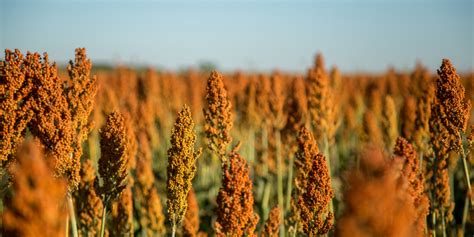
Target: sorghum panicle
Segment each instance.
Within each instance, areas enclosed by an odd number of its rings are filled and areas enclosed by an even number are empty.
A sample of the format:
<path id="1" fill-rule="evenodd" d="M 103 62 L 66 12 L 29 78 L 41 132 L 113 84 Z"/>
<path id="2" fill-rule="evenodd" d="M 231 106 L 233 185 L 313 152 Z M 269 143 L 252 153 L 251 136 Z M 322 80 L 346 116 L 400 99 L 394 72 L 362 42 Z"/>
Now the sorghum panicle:
<path id="1" fill-rule="evenodd" d="M 329 212 L 329 205 L 334 195 L 331 185 L 331 180 L 325 156 L 321 154 L 312 154 L 311 163 L 305 185 L 303 188 L 303 192 L 299 194 L 297 201 L 297 206 L 299 209 L 300 223 L 305 234 L 309 236 L 313 236 L 325 234 L 332 228 L 334 217 L 333 213 Z"/>
<path id="2" fill-rule="evenodd" d="M 13 52 L 7 49 L 5 52 L 5 61 L 0 61 L 0 146 L 0 167 L 6 167 L 7 164 L 11 159 L 16 151 L 17 144 L 19 144 L 23 137 L 29 121 L 33 115 L 30 110 L 28 101 L 33 85 L 30 79 L 25 74 L 27 69 L 24 65 L 24 58 L 20 51 L 16 50 Z"/>
<path id="3" fill-rule="evenodd" d="M 408 181 L 408 185 L 407 192 L 413 197 L 414 201 L 414 205 L 416 214 L 415 225 L 417 226 L 416 235 L 419 236 L 424 236 L 425 226 L 426 228 L 426 220 L 429 210 L 429 200 L 425 192 L 424 181 L 425 183 L 423 172 L 420 171 L 419 158 L 414 147 L 406 140 L 402 137 L 398 137 L 394 149 L 394 155 L 399 157 L 403 159 L 402 176 Z"/>
<path id="4" fill-rule="evenodd" d="M 28 237 L 43 236 L 61 237 L 65 235 L 65 225 L 66 210 L 64 206 L 66 198 L 66 184 L 65 180 L 55 178 L 52 173 L 46 162 L 40 147 L 32 141 L 27 141 L 19 150 L 17 157 L 17 163 L 11 166 L 11 173 L 14 177 L 12 187 L 13 197 L 8 197 L 5 201 L 4 211 L 2 216 L 3 222 L 3 233 L 6 236 L 24 236 Z"/>
<path id="5" fill-rule="evenodd" d="M 74 152 L 73 156 L 78 160 L 81 158 L 82 152 L 82 143 L 86 140 L 88 135 L 92 129 L 93 123 L 89 119 L 91 113 L 94 105 L 94 99 L 98 89 L 95 76 L 91 77 L 90 72 L 92 67 L 92 63 L 87 57 L 85 48 L 77 48 L 75 52 L 75 61 L 70 61 L 67 68 L 70 80 L 64 90 L 69 105 L 72 121 L 72 127 L 74 135 L 73 146 Z"/>
<path id="6" fill-rule="evenodd" d="M 98 178 L 96 178 L 95 185 L 96 190 L 99 195 L 102 195 L 103 201 L 113 200 L 117 198 L 127 186 L 128 168 L 128 163 L 129 159 L 128 154 L 129 145 L 128 136 L 125 123 L 125 119 L 121 113 L 115 111 L 108 115 L 106 123 L 100 132 L 100 140 L 101 156 L 98 162 L 99 167 L 98 169 L 102 182 L 100 186 Z"/>
<path id="7" fill-rule="evenodd" d="M 382 123 L 383 125 L 384 137 L 386 148 L 390 151 L 394 147 L 396 140 L 398 136 L 398 121 L 397 110 L 394 99 L 389 95 L 387 95 L 384 102 L 383 119 Z"/>
<path id="8" fill-rule="evenodd" d="M 400 173 L 401 164 L 400 160 L 388 159 L 381 150 L 369 150 L 364 155 L 360 161 L 360 168 L 352 168 L 346 176 L 347 184 L 344 194 L 344 203 L 345 207 L 341 217 L 338 221 L 336 235 L 341 237 L 350 236 L 360 237 L 365 236 L 386 236 L 390 237 L 403 236 L 414 236 L 418 227 L 416 224 L 417 217 L 415 209 L 413 197 L 407 192 L 408 182 L 404 176 Z"/>
<path id="9" fill-rule="evenodd" d="M 454 67 L 451 63 L 449 59 L 443 59 L 442 65 L 438 71 L 438 78 L 436 82 L 436 100 L 435 111 L 440 113 L 436 116 L 445 115 L 442 120 L 443 125 L 452 133 L 455 134 L 466 130 L 470 114 L 471 102 L 465 95 L 465 90 L 462 84 L 461 80 Z"/>
<path id="10" fill-rule="evenodd" d="M 97 236 L 100 230 L 101 222 L 101 216 L 103 208 L 102 200 L 96 192 L 94 188 L 94 182 L 96 178 L 95 170 L 93 166 L 92 160 L 86 159 L 81 165 L 81 169 L 80 173 L 81 177 L 81 181 L 78 186 L 78 189 L 74 193 L 75 209 L 77 213 L 77 220 L 78 232 L 80 236 L 85 236 L 92 237 Z"/>
<path id="11" fill-rule="evenodd" d="M 295 140 L 295 134 L 299 132 L 301 128 L 306 123 L 308 110 L 307 105 L 307 101 L 304 81 L 302 77 L 297 77 L 293 79 L 291 86 L 291 90 L 286 101 L 285 111 L 287 115 L 286 125 L 283 131 L 285 141 L 291 140 Z"/>
<path id="12" fill-rule="evenodd" d="M 188 193 L 191 189 L 192 185 L 192 179 L 194 178 L 196 171 L 196 161 L 201 154 L 201 149 L 195 151 L 196 136 L 194 132 L 194 123 L 191 116 L 190 108 L 186 104 L 179 113 L 173 128 L 171 139 L 171 146 L 168 150 L 167 185 L 167 211 L 171 222 L 175 225 L 179 224 L 184 217 L 187 209 L 187 199 Z"/>
<path id="13" fill-rule="evenodd" d="M 235 151 L 229 155 L 229 162 L 225 163 L 223 169 L 222 186 L 219 191 L 217 198 L 217 219 L 215 224 L 216 228 L 216 236 L 256 236 L 255 231 L 256 225 L 259 219 L 258 215 L 253 210 L 254 200 L 252 190 L 253 185 L 251 178 L 250 180 L 249 168 L 244 158 L 243 158 Z"/>
<path id="14" fill-rule="evenodd" d="M 276 205 L 270 212 L 269 216 L 264 225 L 263 231 L 261 236 L 266 237 L 275 237 L 279 236 L 279 229 L 281 217 L 282 214 L 280 208 Z"/>
<path id="15" fill-rule="evenodd" d="M 68 187 L 70 191 L 75 190 L 80 180 L 80 158 L 71 155 L 74 150 L 72 145 L 75 138 L 75 134 L 73 130 L 73 124 L 68 102 L 64 92 L 61 79 L 58 77 L 56 64 L 49 64 L 48 54 L 44 53 L 42 60 L 39 54 L 35 54 L 27 53 L 25 64 L 27 68 L 26 77 L 31 78 L 34 88 L 31 95 L 33 98 L 29 100 L 32 112 L 35 114 L 28 125 L 32 134 L 38 138 L 46 149 L 46 151 L 52 155 L 56 175 L 68 178 Z"/>
<path id="16" fill-rule="evenodd" d="M 216 71 L 212 71 L 207 82 L 206 94 L 205 98 L 207 102 L 204 111 L 205 120 L 206 120 L 205 130 L 208 141 L 209 149 L 216 154 L 217 154 L 223 163 L 225 162 L 226 152 L 228 146 L 232 139 L 231 136 L 230 131 L 232 127 L 232 109 L 230 101 L 227 95 L 227 92 L 224 86 L 222 75 Z"/>

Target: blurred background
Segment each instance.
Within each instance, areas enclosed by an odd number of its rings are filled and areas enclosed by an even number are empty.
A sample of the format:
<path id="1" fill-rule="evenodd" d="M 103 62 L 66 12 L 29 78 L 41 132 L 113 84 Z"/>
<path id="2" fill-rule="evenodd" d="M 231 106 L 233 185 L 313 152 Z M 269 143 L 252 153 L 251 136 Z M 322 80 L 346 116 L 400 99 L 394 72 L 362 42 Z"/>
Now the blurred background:
<path id="1" fill-rule="evenodd" d="M 432 70 L 438 69 L 442 58 L 449 57 L 460 71 L 472 71 L 474 50 L 473 0 L 425 0 L 399 1 L 391 0 L 369 1 L 341 0 L 331 1 L 159 1 L 72 0 L 58 1 L 0 0 L 0 38 L 1 58 L 4 58 L 3 48 L 18 48 L 24 51 L 48 52 L 51 59 L 63 64 L 74 57 L 74 48 L 84 46 L 95 65 L 108 65 L 125 64 L 179 70 L 191 67 L 216 67 L 225 71 L 241 70 L 254 71 L 269 71 L 276 68 L 286 71 L 303 71 L 311 65 L 316 52 L 323 53 L 329 66 L 335 64 L 344 72 L 382 72 L 390 65 L 400 70 L 411 70 L 418 60 Z"/>

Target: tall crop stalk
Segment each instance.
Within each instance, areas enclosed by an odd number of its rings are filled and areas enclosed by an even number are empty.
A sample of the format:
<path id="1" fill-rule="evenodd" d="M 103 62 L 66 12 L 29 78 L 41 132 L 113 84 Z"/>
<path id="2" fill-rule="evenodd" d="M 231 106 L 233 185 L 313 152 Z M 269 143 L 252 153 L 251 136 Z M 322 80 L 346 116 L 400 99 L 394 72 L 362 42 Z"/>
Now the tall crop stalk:
<path id="1" fill-rule="evenodd" d="M 473 198 L 471 194 L 470 196 L 471 188 L 470 177 L 469 168 L 467 163 L 467 159 L 464 147 L 465 146 L 461 145 L 461 152 L 460 150 L 461 158 L 463 163 L 463 167 L 464 173 L 466 179 L 467 189 L 466 197 L 470 197 L 469 198 L 471 205 L 472 206 L 474 206 Z M 459 134 L 459 138 L 462 142 L 462 137 L 460 132 Z"/>
<path id="2" fill-rule="evenodd" d="M 284 208 L 283 213 L 289 212 L 291 207 L 290 203 L 291 203 L 293 181 L 293 173 L 294 159 L 294 155 L 290 154 L 289 157 L 288 175 L 287 180 L 287 193 L 285 205 L 285 210 Z"/>
<path id="3" fill-rule="evenodd" d="M 262 199 L 262 210 L 263 218 L 268 218 L 269 212 L 269 204 L 271 195 L 272 187 L 272 180 L 269 180 L 265 182 L 264 187 Z"/>
<path id="4" fill-rule="evenodd" d="M 78 237 L 78 234 L 76 220 L 74 208 L 73 201 L 71 196 L 68 192 L 67 197 L 67 202 L 69 211 L 69 215 L 71 223 L 71 227 L 73 235 L 73 237 Z"/>
<path id="5" fill-rule="evenodd" d="M 262 151 L 261 157 L 262 177 L 268 177 L 269 172 L 268 171 L 268 149 L 269 145 L 268 140 L 268 132 L 266 128 L 263 128 L 260 135 L 261 135 Z M 269 208 L 268 199 L 267 201 L 264 199 L 265 195 L 262 198 L 262 210 L 263 218 L 267 217 L 270 210 Z M 259 182 L 259 189 L 263 189 L 265 191 L 267 190 L 267 186 L 271 186 L 272 181 L 270 176 L 270 178 L 263 179 L 263 182 Z"/>
<path id="6" fill-rule="evenodd" d="M 106 214 L 108 203 L 108 199 L 105 199 L 103 202 L 104 206 L 103 204 L 102 217 L 101 222 L 100 237 L 104 237 L 105 232 L 105 228 Z"/>
<path id="7" fill-rule="evenodd" d="M 283 182 L 282 151 L 281 140 L 280 131 L 277 129 L 275 132 L 276 151 L 277 165 L 277 190 L 278 206 L 282 207 L 284 210 L 284 199 Z M 284 236 L 286 232 L 285 231 L 285 227 L 283 223 L 283 215 L 279 215 L 280 221 L 280 236 Z"/>

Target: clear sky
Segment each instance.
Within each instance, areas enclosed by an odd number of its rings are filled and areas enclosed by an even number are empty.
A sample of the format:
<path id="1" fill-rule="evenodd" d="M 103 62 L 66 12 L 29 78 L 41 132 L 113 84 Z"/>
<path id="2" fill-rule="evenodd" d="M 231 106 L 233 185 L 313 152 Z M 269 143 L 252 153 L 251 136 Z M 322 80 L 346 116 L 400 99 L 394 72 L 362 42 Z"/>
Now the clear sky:
<path id="1" fill-rule="evenodd" d="M 277 68 L 289 71 L 302 71 L 312 64 L 314 54 L 319 51 L 325 56 L 328 65 L 336 64 L 344 71 L 383 71 L 391 64 L 398 69 L 411 69 L 418 59 L 432 69 L 439 67 L 442 57 L 450 58 L 458 69 L 464 71 L 473 70 L 474 46 L 473 0 L 380 0 L 270 1 L 266 0 L 242 1 L 162 1 L 74 0 L 52 1 L 0 0 L 0 48 L 18 48 L 24 51 L 48 52 L 52 60 L 63 63 L 72 58 L 76 47 L 86 47 L 93 62 L 130 63 L 176 69 L 196 65 L 202 61 L 212 61 L 222 70 L 233 70 L 237 69 L 265 71 Z"/>

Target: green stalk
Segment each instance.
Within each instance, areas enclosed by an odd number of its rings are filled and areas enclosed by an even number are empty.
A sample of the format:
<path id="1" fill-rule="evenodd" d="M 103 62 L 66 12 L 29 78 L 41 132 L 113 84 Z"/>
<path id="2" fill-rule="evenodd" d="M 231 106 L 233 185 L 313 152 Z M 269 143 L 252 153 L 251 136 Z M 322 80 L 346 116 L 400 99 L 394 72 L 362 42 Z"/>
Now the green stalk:
<path id="1" fill-rule="evenodd" d="M 262 129 L 262 136 L 263 152 L 262 156 L 263 166 L 263 175 L 265 178 L 268 174 L 268 136 L 266 127 L 266 125 L 264 129 Z"/>
<path id="2" fill-rule="evenodd" d="M 253 164 L 255 161 L 255 133 L 253 129 L 251 127 L 248 131 L 248 141 L 247 145 L 248 149 L 248 154 L 247 158 L 251 166 L 253 166 Z"/>
<path id="3" fill-rule="evenodd" d="M 106 210 L 108 202 L 108 198 L 106 198 L 104 202 L 102 214 L 102 220 L 101 224 L 100 237 L 104 237 L 105 231 L 106 214 Z"/>
<path id="4" fill-rule="evenodd" d="M 431 236 L 436 237 L 436 215 L 433 211 L 432 216 L 432 221 L 433 229 L 432 228 L 433 235 Z"/>
<path id="5" fill-rule="evenodd" d="M 71 195 L 69 192 L 67 195 L 67 199 L 69 210 L 69 214 L 71 222 L 71 226 L 73 235 L 73 237 L 78 237 L 78 234 L 76 221 L 74 207 Z"/>
<path id="6" fill-rule="evenodd" d="M 264 188 L 262 200 L 262 210 L 264 219 L 265 221 L 268 217 L 269 213 L 269 202 L 271 190 L 271 180 L 269 180 L 264 184 Z"/>
<path id="7" fill-rule="evenodd" d="M 466 161 L 466 157 L 467 156 L 463 155 L 462 161 L 464 168 L 464 173 L 466 177 L 467 184 L 467 188 L 468 192 L 468 194 L 471 189 L 471 182 L 469 176 L 469 168 L 466 166 L 468 166 Z M 472 196 L 471 198 L 471 205 L 473 205 Z M 465 195 L 468 196 L 470 195 Z M 463 153 L 464 155 L 464 152 Z"/>
<path id="8" fill-rule="evenodd" d="M 261 125 L 263 126 L 261 131 L 262 143 L 262 147 L 263 151 L 260 162 L 261 162 L 262 168 L 262 177 L 270 177 L 272 176 L 268 176 L 268 149 L 269 145 L 268 140 L 268 133 L 266 124 Z M 271 179 L 267 179 L 263 178 L 263 182 L 262 209 L 263 219 L 266 219 L 268 217 L 269 209 L 269 202 L 270 190 L 272 181 Z"/>
<path id="9" fill-rule="evenodd" d="M 291 237 L 296 237 L 298 232 L 298 222 L 296 222 L 295 227 L 295 231 L 294 229 L 293 236 Z"/>
<path id="10" fill-rule="evenodd" d="M 174 220 L 172 222 L 172 237 L 175 237 L 176 229 L 176 224 Z"/>
<path id="11" fill-rule="evenodd" d="M 292 193 L 293 175 L 294 156 L 295 155 L 291 154 L 289 160 L 289 165 L 288 169 L 289 169 L 288 173 L 287 188 L 286 204 L 285 207 L 284 212 L 289 212 L 290 210 L 291 201 Z"/>
<path id="12" fill-rule="evenodd" d="M 466 196 L 471 196 L 470 199 L 471 205 L 474 205 L 473 198 L 472 200 L 472 195 L 469 195 L 469 194 L 471 190 L 470 175 L 468 165 L 466 160 L 467 160 L 463 145 L 462 147 L 461 145 L 461 152 L 463 164 L 464 172 L 466 178 L 467 186 L 467 191 Z"/>
<path id="13" fill-rule="evenodd" d="M 280 206 L 281 210 L 285 210 L 284 207 L 283 185 L 283 178 L 281 150 L 281 142 L 280 131 L 277 129 L 275 133 L 276 147 L 277 167 L 277 187 L 278 205 Z M 285 228 L 283 222 L 283 216 L 285 215 L 280 215 L 280 236 L 285 236 Z"/>
<path id="14" fill-rule="evenodd" d="M 436 237 L 436 232 L 437 224 L 435 208 L 434 209 L 436 197 L 436 192 L 433 190 L 431 190 L 430 193 L 430 212 L 432 216 L 432 221 L 431 219 L 432 225 L 432 227 L 433 237 Z M 436 182 L 436 175 L 432 175 L 432 176 L 430 180 L 432 184 L 435 184 Z M 437 168 L 437 164 L 435 162 L 432 168 L 434 169 L 433 172 L 435 172 Z"/>

